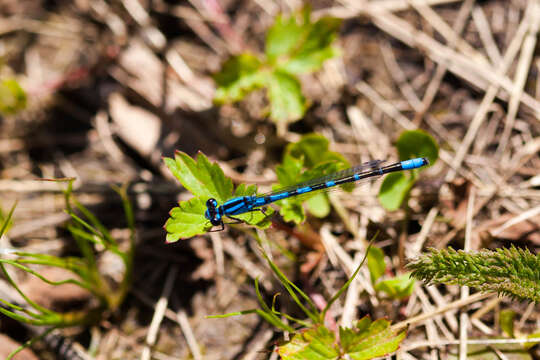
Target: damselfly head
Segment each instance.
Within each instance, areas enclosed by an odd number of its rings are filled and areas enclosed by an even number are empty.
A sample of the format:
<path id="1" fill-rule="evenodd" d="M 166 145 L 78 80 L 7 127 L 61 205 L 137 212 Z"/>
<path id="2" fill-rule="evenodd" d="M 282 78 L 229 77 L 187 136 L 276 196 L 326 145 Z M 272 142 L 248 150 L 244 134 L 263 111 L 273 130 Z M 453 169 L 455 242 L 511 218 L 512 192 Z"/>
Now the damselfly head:
<path id="1" fill-rule="evenodd" d="M 212 225 L 215 226 L 220 225 L 222 221 L 221 216 L 217 210 L 217 203 L 216 199 L 212 198 L 209 198 L 206 203 L 207 209 L 205 212 L 205 218 L 209 220 Z"/>
<path id="2" fill-rule="evenodd" d="M 214 208 L 214 210 L 217 206 L 217 200 L 213 198 L 211 198 L 207 200 L 206 205 L 208 209 Z"/>

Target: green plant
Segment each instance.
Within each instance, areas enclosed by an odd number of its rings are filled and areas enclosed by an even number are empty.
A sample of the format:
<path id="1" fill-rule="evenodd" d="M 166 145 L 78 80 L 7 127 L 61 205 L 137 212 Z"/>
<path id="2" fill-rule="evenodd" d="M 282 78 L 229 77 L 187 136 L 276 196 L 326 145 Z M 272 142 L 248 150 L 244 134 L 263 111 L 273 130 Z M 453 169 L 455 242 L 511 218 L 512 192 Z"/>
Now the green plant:
<path id="1" fill-rule="evenodd" d="M 26 107 L 27 97 L 25 91 L 21 87 L 17 81 L 13 79 L 5 79 L 0 81 L 0 114 L 9 115 L 14 114 Z"/>
<path id="2" fill-rule="evenodd" d="M 384 292 L 392 299 L 402 299 L 411 295 L 413 290 L 415 281 L 410 277 L 408 273 L 393 277 L 384 279 L 382 279 L 386 271 L 386 265 L 383 252 L 380 248 L 374 247 L 370 247 L 367 258 L 368 266 L 370 273 L 370 278 L 375 290 Z"/>
<path id="3" fill-rule="evenodd" d="M 293 333 L 292 339 L 279 345 L 277 351 L 284 360 L 317 359 L 325 360 L 350 359 L 359 360 L 375 358 L 396 351 L 399 345 L 406 335 L 406 331 L 399 332 L 391 329 L 390 322 L 384 319 L 373 321 L 367 316 L 356 322 L 351 328 L 339 327 L 339 335 L 325 326 L 324 320 L 328 311 L 332 305 L 347 288 L 353 280 L 363 265 L 365 260 L 360 264 L 350 278 L 342 287 L 328 302 L 323 310 L 319 311 L 315 305 L 307 295 L 284 275 L 278 267 L 262 252 L 271 269 L 298 307 L 302 310 L 309 321 L 298 319 L 275 309 L 276 293 L 271 307 L 265 303 L 259 289 L 257 279 L 254 284 L 258 300 L 261 308 L 214 316 L 208 318 L 219 318 L 256 313 L 276 328 Z M 295 324 L 293 326 L 283 322 L 282 317 Z"/>
<path id="4" fill-rule="evenodd" d="M 43 336 L 57 328 L 94 324 L 101 319 L 105 311 L 114 311 L 120 305 L 127 294 L 131 282 L 134 252 L 134 222 L 132 210 L 124 188 L 115 189 L 122 198 L 127 223 L 130 230 L 129 245 L 126 251 L 121 250 L 118 243 L 100 221 L 84 206 L 72 197 L 72 179 L 65 192 L 66 212 L 71 216 L 71 221 L 67 226 L 81 253 L 81 257 L 70 256 L 63 257 L 34 253 L 23 252 L 12 249 L 2 251 L 4 255 L 0 260 L 0 268 L 5 278 L 24 300 L 26 304 L 16 304 L 0 299 L 4 306 L 0 308 L 0 312 L 16 320 L 33 325 L 51 327 Z M 53 286 L 69 283 L 76 285 L 87 290 L 97 299 L 96 303 L 92 308 L 79 311 L 59 312 L 48 309 L 31 300 L 19 287 L 6 270 L 7 265 L 26 272 Z M 99 271 L 96 259 L 96 246 L 111 252 L 120 258 L 125 268 L 122 283 L 111 286 L 108 280 Z M 32 268 L 31 265 L 49 266 L 64 269 L 72 273 L 73 277 L 62 281 L 51 281 Z M 15 209 L 15 204 L 4 221 L 0 231 L 0 235 L 4 233 Z M 23 349 L 26 344 L 11 355 Z"/>
<path id="5" fill-rule="evenodd" d="M 164 226 L 167 232 L 167 243 L 205 233 L 213 227 L 204 216 L 207 199 L 214 198 L 221 204 L 233 197 L 249 195 L 254 195 L 258 192 L 255 185 L 246 186 L 242 184 L 233 190 L 232 180 L 226 177 L 218 165 L 210 162 L 204 154 L 199 153 L 195 160 L 183 152 L 177 151 L 174 158 L 164 158 L 164 162 L 182 185 L 194 195 L 192 199 L 180 202 L 178 207 L 172 208 L 169 218 Z M 313 134 L 307 134 L 299 142 L 290 144 L 286 149 L 282 163 L 276 167 L 278 183 L 275 188 L 282 188 L 292 185 L 349 167 L 349 163 L 340 154 L 328 150 L 328 140 L 321 135 Z M 322 217 L 326 216 L 330 210 L 327 195 L 319 192 L 313 192 L 302 196 L 280 200 L 275 203 L 280 206 L 280 213 L 286 221 L 292 221 L 299 223 L 305 220 L 305 214 L 302 203 L 307 200 L 308 208 L 315 216 Z M 265 215 L 259 212 L 252 212 L 235 216 L 246 223 L 264 229 L 270 225 L 269 217 L 273 211 L 269 206 Z M 352 187 L 343 186 L 346 190 Z"/>
<path id="6" fill-rule="evenodd" d="M 390 211 L 396 210 L 406 203 L 412 188 L 416 182 L 420 169 L 415 169 L 408 172 L 398 172 L 390 174 L 386 176 L 381 186 L 378 197 L 380 202 L 384 208 Z M 421 130 L 414 130 L 412 131 L 406 131 L 401 134 L 396 144 L 400 160 L 405 160 L 413 158 L 422 157 L 428 158 L 430 165 L 434 164 L 438 158 L 438 147 L 433 137 Z"/>
<path id="7" fill-rule="evenodd" d="M 274 187 L 274 189 L 286 188 L 290 186 L 296 186 L 300 183 L 309 182 L 309 180 L 319 178 L 327 174 L 333 173 L 350 167 L 350 163 L 340 154 L 329 150 L 329 141 L 323 136 L 315 133 L 304 135 L 298 142 L 289 144 L 286 148 L 283 158 L 282 163 L 276 167 L 276 171 L 278 182 Z M 276 202 L 280 207 L 279 211 L 285 221 L 293 221 L 298 224 L 305 220 L 305 212 L 302 203 L 306 202 L 309 212 L 313 215 L 320 218 L 327 216 L 330 211 L 330 204 L 327 194 L 321 191 L 317 191 L 303 195 L 289 198 Z M 354 188 L 354 184 L 342 185 L 343 190 L 350 191 Z"/>
<path id="8" fill-rule="evenodd" d="M 495 292 L 501 295 L 507 295 L 515 299 L 531 301 L 536 303 L 540 302 L 540 255 L 534 255 L 527 249 L 520 249 L 513 247 L 509 248 L 492 250 L 485 249 L 473 252 L 457 251 L 451 248 L 438 250 L 430 249 L 429 253 L 422 255 L 408 264 L 407 268 L 412 271 L 412 276 L 429 284 L 445 283 L 470 286 L 485 292 Z"/>
<path id="9" fill-rule="evenodd" d="M 304 114 L 307 108 L 306 100 L 302 94 L 298 74 L 316 71 L 320 68 L 325 60 L 335 57 L 339 54 L 339 50 L 332 45 L 340 24 L 340 20 L 328 17 L 324 17 L 313 23 L 310 18 L 310 10 L 308 6 L 300 12 L 287 17 L 281 15 L 277 16 L 274 23 L 267 32 L 265 54 L 261 56 L 245 53 L 232 57 L 225 62 L 220 72 L 216 73 L 214 78 L 218 86 L 214 100 L 219 104 L 239 101 L 248 93 L 254 90 L 266 88 L 270 104 L 270 118 L 275 122 L 282 125 L 300 119 Z"/>
<path id="10" fill-rule="evenodd" d="M 178 207 L 173 208 L 170 212 L 170 216 L 164 227 L 167 231 L 166 242 L 173 242 L 183 238 L 188 238 L 200 234 L 206 233 L 212 226 L 204 216 L 207 200 L 214 197 L 220 204 L 232 197 L 256 194 L 256 185 L 246 186 L 242 184 L 233 190 L 232 180 L 226 177 L 218 165 L 210 162 L 204 154 L 199 153 L 195 160 L 183 152 L 175 151 L 175 158 L 164 158 L 165 163 L 182 185 L 194 195 L 192 199 L 180 202 Z M 249 224 L 263 228 L 269 227 L 270 223 L 264 215 L 258 212 L 245 213 L 236 217 Z M 272 214 L 272 209 L 268 208 L 267 215 Z"/>

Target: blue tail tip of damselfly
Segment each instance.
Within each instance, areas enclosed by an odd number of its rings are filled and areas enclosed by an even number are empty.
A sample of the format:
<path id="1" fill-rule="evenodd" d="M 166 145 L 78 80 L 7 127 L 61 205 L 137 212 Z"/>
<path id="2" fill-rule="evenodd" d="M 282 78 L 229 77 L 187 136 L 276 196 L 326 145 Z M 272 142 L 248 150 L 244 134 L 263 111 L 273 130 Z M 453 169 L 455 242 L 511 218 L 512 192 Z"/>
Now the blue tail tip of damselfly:
<path id="1" fill-rule="evenodd" d="M 403 170 L 406 170 L 419 168 L 429 164 L 429 162 L 427 158 L 423 157 L 424 158 L 418 158 L 402 161 L 401 164 Z"/>

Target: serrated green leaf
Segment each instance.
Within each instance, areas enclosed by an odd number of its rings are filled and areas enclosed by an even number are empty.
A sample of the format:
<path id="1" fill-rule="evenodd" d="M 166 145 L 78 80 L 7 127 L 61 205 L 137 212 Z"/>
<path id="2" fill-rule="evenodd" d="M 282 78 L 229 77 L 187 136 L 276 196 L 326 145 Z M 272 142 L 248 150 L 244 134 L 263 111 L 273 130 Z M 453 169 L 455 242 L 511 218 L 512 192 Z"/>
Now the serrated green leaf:
<path id="1" fill-rule="evenodd" d="M 284 187 L 292 185 L 298 183 L 301 175 L 304 164 L 304 157 L 294 157 L 286 152 L 283 158 L 282 163 L 276 166 L 276 173 L 279 183 L 279 187 Z"/>
<path id="2" fill-rule="evenodd" d="M 292 339 L 283 346 L 279 346 L 278 351 L 279 355 L 285 360 L 303 360 L 307 359 L 320 360 L 336 360 L 340 358 L 339 350 L 335 348 L 335 335 L 323 326 L 317 326 L 315 327 L 295 334 Z"/>
<path id="3" fill-rule="evenodd" d="M 299 142 L 288 144 L 285 153 L 296 158 L 302 158 L 307 169 L 300 178 L 296 178 L 296 183 L 308 181 L 317 178 L 351 167 L 350 163 L 339 153 L 329 150 L 329 141 L 324 136 L 314 133 L 303 135 Z M 354 184 L 346 184 L 340 187 L 346 191 L 352 191 Z"/>
<path id="4" fill-rule="evenodd" d="M 386 355 L 397 350 L 401 341 L 405 338 L 406 332 L 404 331 L 399 333 L 392 330 L 388 320 L 380 319 L 373 322 L 367 317 L 363 317 L 354 328 L 340 328 L 340 337 L 342 353 L 347 355 L 354 360 L 367 360 Z"/>
<path id="5" fill-rule="evenodd" d="M 256 185 L 246 186 L 242 184 L 237 187 L 233 196 L 233 185 L 231 180 L 225 176 L 220 167 L 215 163 L 211 163 L 204 154 L 199 153 L 195 160 L 185 153 L 177 151 L 174 158 L 164 158 L 164 162 L 173 174 L 187 190 L 196 196 L 188 201 L 181 201 L 178 207 L 173 208 L 165 225 L 167 232 L 167 242 L 172 242 L 207 232 L 212 226 L 204 215 L 206 208 L 206 201 L 210 198 L 216 199 L 219 205 L 234 197 L 256 195 Z M 261 211 L 255 211 L 233 216 L 249 224 L 256 225 L 261 228 L 267 228 L 271 223 L 269 216 L 274 212 L 271 208 L 267 208 L 264 215 Z"/>
<path id="6" fill-rule="evenodd" d="M 327 196 L 323 193 L 319 192 L 312 196 L 313 197 L 308 198 L 306 202 L 310 213 L 319 218 L 326 217 L 330 212 L 330 205 Z"/>
<path id="7" fill-rule="evenodd" d="M 223 103 L 239 101 L 249 92 L 265 86 L 267 79 L 267 71 L 262 69 L 263 64 L 257 57 L 248 53 L 245 53 L 231 58 L 224 63 L 221 71 L 214 75 L 214 80 L 218 86 L 214 98 L 217 103 Z"/>
<path id="8" fill-rule="evenodd" d="M 210 198 L 215 198 L 220 204 L 233 196 L 233 185 L 231 180 L 225 176 L 220 167 L 215 163 L 211 163 L 205 155 L 200 152 L 195 160 L 185 153 L 180 151 L 176 151 L 174 159 L 168 158 L 164 158 L 164 162 L 181 184 L 195 196 L 200 198 L 205 201 Z"/>
<path id="9" fill-rule="evenodd" d="M 288 145 L 285 152 L 282 164 L 276 167 L 276 171 L 279 182 L 278 188 L 285 188 L 306 182 L 309 184 L 311 180 L 320 178 L 331 173 L 350 167 L 348 162 L 341 154 L 328 150 L 329 141 L 321 135 L 317 134 L 307 134 L 302 137 L 300 141 Z M 301 203 L 307 201 L 310 212 L 314 215 L 320 217 L 327 216 L 330 210 L 330 205 L 326 194 L 319 192 L 312 192 L 289 198 L 276 203 L 281 206 L 280 214 L 289 221 L 293 221 L 297 223 L 304 221 L 305 213 Z M 341 186 L 345 190 L 352 190 L 353 184 L 346 184 L 347 186 Z M 304 166 L 308 169 L 303 171 Z"/>
<path id="10" fill-rule="evenodd" d="M 178 207 L 176 207 L 171 210 L 169 219 L 166 221 L 165 228 L 167 232 L 166 239 L 168 243 L 177 241 L 181 238 L 187 238 L 207 232 L 212 226 L 204 216 L 204 212 L 206 209 L 205 202 L 199 198 L 193 198 L 187 201 L 181 201 Z"/>
<path id="11" fill-rule="evenodd" d="M 278 201 L 277 203 L 280 207 L 280 213 L 283 218 L 286 222 L 293 222 L 297 224 L 302 223 L 305 219 L 305 212 L 301 202 L 296 199 L 292 198 L 288 198 L 283 200 Z"/>
<path id="12" fill-rule="evenodd" d="M 317 360 L 340 359 L 367 360 L 382 356 L 396 351 L 400 343 L 406 335 L 405 330 L 399 333 L 392 330 L 389 321 L 382 319 L 372 322 L 369 317 L 365 317 L 356 324 L 354 328 L 339 328 L 339 344 L 336 344 L 335 334 L 323 326 L 317 326 L 303 331 L 294 335 L 292 339 L 287 343 L 278 348 L 279 355 L 285 360 L 298 360 L 313 359 Z"/>
<path id="13" fill-rule="evenodd" d="M 289 154 L 285 153 L 283 164 L 276 166 L 276 172 L 278 176 L 279 184 L 276 188 L 285 188 L 296 185 L 312 179 L 319 178 L 328 172 L 334 172 L 339 164 L 333 162 L 318 165 L 311 169 L 302 172 L 303 156 L 298 159 L 293 157 Z M 278 201 L 276 204 L 280 206 L 280 213 L 286 221 L 293 221 L 298 224 L 305 220 L 305 212 L 302 205 L 304 201 L 308 200 L 308 206 L 321 206 L 321 209 L 315 209 L 315 212 L 319 211 L 318 214 L 323 215 L 325 205 L 329 210 L 329 205 L 327 197 L 324 193 L 318 192 L 312 192 Z M 311 198 L 320 196 L 322 199 L 317 200 L 327 202 L 322 204 L 309 203 Z"/>
<path id="14" fill-rule="evenodd" d="M 396 145 L 399 154 L 400 160 L 405 160 L 420 157 L 427 157 L 431 166 L 438 160 L 438 146 L 434 138 L 427 133 L 421 130 L 413 130 L 411 131 L 406 131 L 402 133 L 397 141 Z"/>
<path id="15" fill-rule="evenodd" d="M 305 7 L 302 11 L 287 17 L 281 15 L 277 16 L 273 25 L 269 28 L 266 39 L 265 58 L 260 58 L 248 53 L 235 56 L 225 62 L 220 72 L 213 76 L 218 86 L 214 99 L 218 103 L 234 102 L 243 99 L 248 92 L 261 88 L 267 88 L 270 105 L 270 118 L 274 121 L 284 124 L 298 120 L 303 116 L 307 108 L 306 101 L 301 91 L 300 83 L 294 74 L 318 70 L 326 60 L 339 55 L 339 50 L 332 45 L 340 25 L 340 19 L 326 17 L 320 19 L 313 23 L 310 19 L 310 7 Z"/>
<path id="16" fill-rule="evenodd" d="M 279 68 L 289 73 L 294 74 L 304 73 L 317 70 L 321 67 L 324 61 L 339 55 L 339 49 L 331 46 L 336 37 L 341 22 L 338 18 L 325 17 L 320 19 L 313 23 L 310 19 L 310 7 L 305 7 L 301 12 L 285 17 L 281 15 L 276 18 L 275 22 L 269 30 L 267 34 L 266 47 L 266 53 L 268 60 Z"/>
<path id="17" fill-rule="evenodd" d="M 370 274 L 372 284 L 376 283 L 378 279 L 384 275 L 386 270 L 386 265 L 384 259 L 384 252 L 379 248 L 372 246 L 369 250 L 367 260 L 367 264 Z"/>
<path id="18" fill-rule="evenodd" d="M 288 144 L 286 148 L 286 154 L 287 154 L 296 158 L 304 158 L 306 167 L 311 168 L 323 160 L 321 157 L 328 152 L 329 142 L 327 138 L 319 134 L 312 133 L 301 136 L 303 137 L 297 142 Z"/>
<path id="19" fill-rule="evenodd" d="M 25 91 L 21 87 L 17 81 L 13 79 L 5 79 L 0 82 L 0 113 L 8 115 L 14 114 L 21 110 L 25 108 L 27 103 L 27 97 Z"/>
<path id="20" fill-rule="evenodd" d="M 514 336 L 514 319 L 516 315 L 516 314 L 513 310 L 509 309 L 505 309 L 500 312 L 499 320 L 499 324 L 501 328 L 506 334 L 508 336 L 513 338 Z"/>
<path id="21" fill-rule="evenodd" d="M 406 198 L 415 182 L 414 178 L 406 176 L 401 171 L 396 173 L 392 173 L 386 176 L 381 186 L 378 196 L 379 201 L 386 210 L 393 211 L 399 209 Z"/>
<path id="22" fill-rule="evenodd" d="M 300 158 L 303 157 L 307 168 L 312 168 L 319 164 L 334 161 L 340 163 L 340 164 L 336 171 L 350 167 L 349 163 L 341 154 L 329 150 L 329 142 L 327 138 L 317 133 L 312 133 L 301 136 L 303 137 L 298 142 L 294 143 L 288 144 L 286 148 L 286 153 L 296 158 Z"/>
<path id="23" fill-rule="evenodd" d="M 293 197 L 291 200 L 301 204 L 306 201 L 309 211 L 315 216 L 321 218 L 327 216 L 330 211 L 330 203 L 327 194 L 323 191 L 316 191 Z M 322 163 L 317 165 L 312 168 L 305 171 L 297 178 L 297 183 L 307 183 L 308 184 L 315 179 L 319 179 L 330 173 L 336 172 L 341 164 L 336 162 L 328 162 L 326 163 Z"/>
<path id="24" fill-rule="evenodd" d="M 321 68 L 323 63 L 327 60 L 341 55 L 341 51 L 336 47 L 328 47 L 308 54 L 304 54 L 296 56 L 282 65 L 280 65 L 280 69 L 293 74 L 300 74 L 305 73 L 312 72 Z"/>
<path id="25" fill-rule="evenodd" d="M 306 100 L 302 93 L 300 83 L 296 77 L 285 72 L 277 70 L 268 75 L 268 94 L 270 102 L 270 115 L 271 119 L 277 122 L 293 122 L 301 118 L 304 114 L 307 108 Z"/>
<path id="26" fill-rule="evenodd" d="M 299 14 L 287 17 L 280 15 L 276 16 L 274 23 L 268 30 L 266 39 L 265 52 L 268 59 L 271 62 L 275 61 L 277 57 L 288 54 L 294 50 L 304 35 L 303 28 L 305 21 L 297 18 Z"/>
<path id="27" fill-rule="evenodd" d="M 280 68 L 292 74 L 297 74 L 315 71 L 322 67 L 324 61 L 340 55 L 340 51 L 337 47 L 333 47 L 332 44 L 335 39 L 341 23 L 339 19 L 328 17 L 320 19 L 316 22 L 305 27 L 305 35 L 293 53 L 289 55 L 289 59 L 279 65 Z"/>
<path id="28" fill-rule="evenodd" d="M 411 295 L 413 290 L 415 281 L 408 274 L 404 274 L 399 276 L 381 281 L 374 286 L 375 290 L 385 292 L 390 298 L 395 299 L 401 299 L 407 297 Z"/>

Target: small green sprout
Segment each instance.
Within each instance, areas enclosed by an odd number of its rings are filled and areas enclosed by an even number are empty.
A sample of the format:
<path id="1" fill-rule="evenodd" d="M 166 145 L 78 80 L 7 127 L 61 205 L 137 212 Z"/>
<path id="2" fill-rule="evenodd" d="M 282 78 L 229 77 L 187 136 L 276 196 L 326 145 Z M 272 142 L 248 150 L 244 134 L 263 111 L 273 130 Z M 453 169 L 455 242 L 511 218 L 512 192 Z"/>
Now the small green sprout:
<path id="1" fill-rule="evenodd" d="M 300 82 L 297 77 L 298 74 L 312 72 L 320 69 L 325 61 L 339 55 L 339 50 L 332 45 L 340 25 L 340 20 L 329 17 L 324 17 L 313 23 L 310 18 L 310 10 L 308 6 L 301 11 L 288 17 L 278 15 L 267 34 L 265 54 L 261 56 L 245 53 L 232 57 L 225 62 L 220 72 L 214 75 L 214 79 L 218 86 L 214 99 L 219 104 L 241 101 L 247 93 L 259 89 L 267 89 L 270 106 L 270 118 L 282 128 L 284 124 L 299 120 L 304 114 L 308 106 L 306 100 L 302 94 Z"/>

